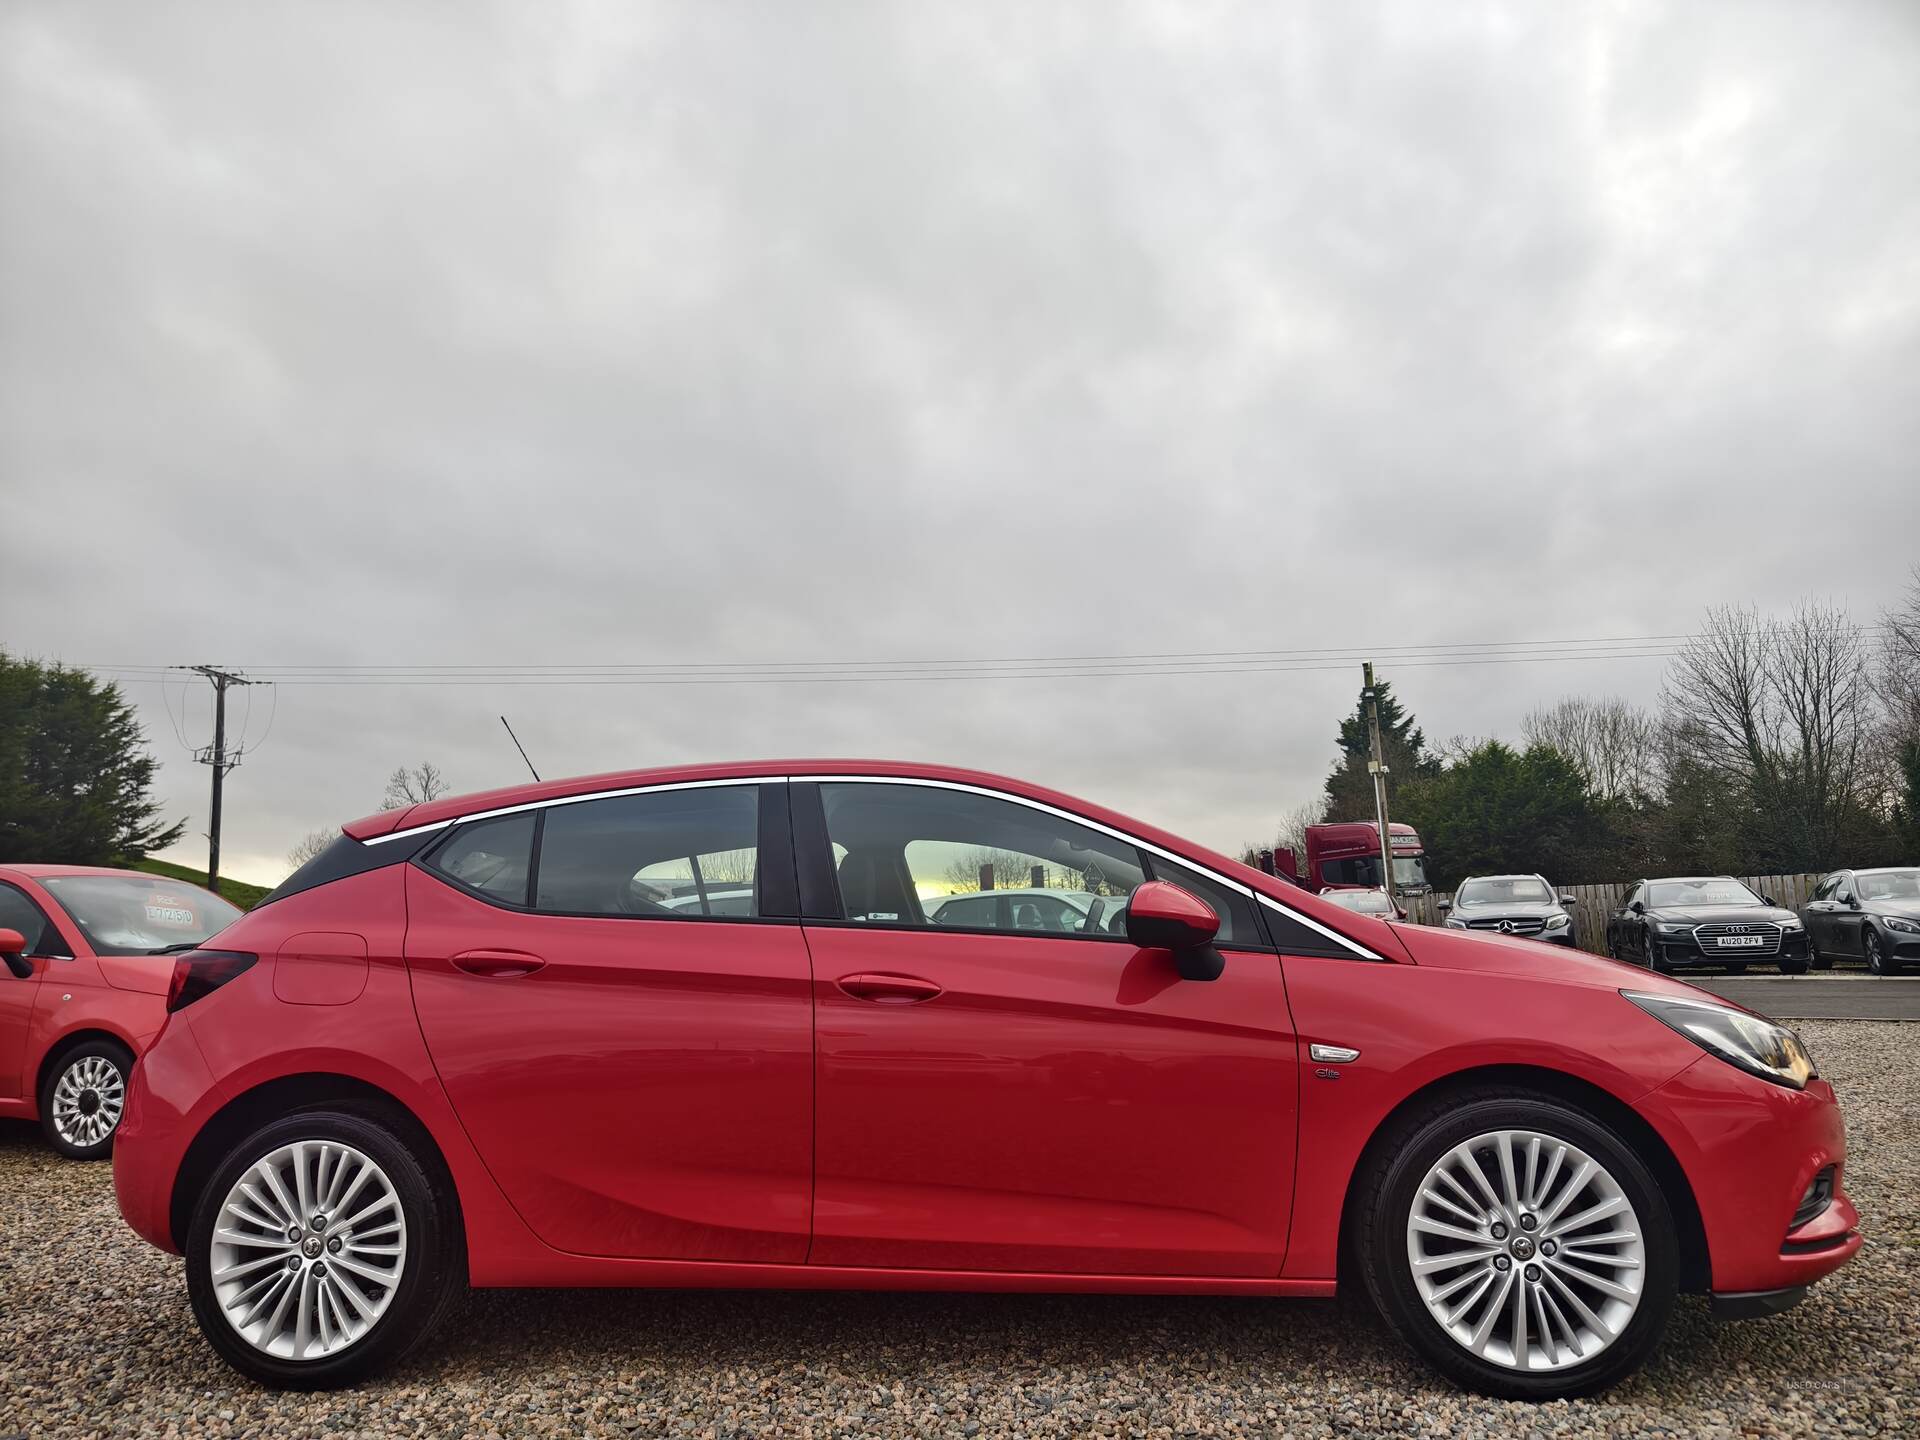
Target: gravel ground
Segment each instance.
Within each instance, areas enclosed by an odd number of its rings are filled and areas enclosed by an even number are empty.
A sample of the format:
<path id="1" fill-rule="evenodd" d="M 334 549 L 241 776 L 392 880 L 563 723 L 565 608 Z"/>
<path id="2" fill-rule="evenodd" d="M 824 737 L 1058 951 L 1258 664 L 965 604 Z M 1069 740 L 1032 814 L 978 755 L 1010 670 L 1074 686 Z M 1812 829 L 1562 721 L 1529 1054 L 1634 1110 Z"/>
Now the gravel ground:
<path id="1" fill-rule="evenodd" d="M 1845 1102 L 1851 1128 L 1850 1190 L 1864 1214 L 1869 1243 L 1859 1257 L 1784 1317 L 1715 1327 L 1699 1299 L 1683 1298 L 1660 1356 L 1636 1378 L 1599 1400 L 1534 1406 L 1466 1396 L 1430 1378 L 1356 1303 L 1162 1298 L 560 1292 L 479 1292 L 404 1371 L 358 1391 L 276 1396 L 239 1380 L 200 1342 L 176 1260 L 144 1246 L 117 1221 L 108 1168 L 58 1162 L 26 1125 L 0 1125 L 0 1189 L 6 1208 L 0 1284 L 0 1435 L 838 1436 L 1661 1435 L 1735 1436 L 1912 1434 L 1920 1422 L 1920 1132 L 1920 1074 L 1912 1025 L 1821 1022 L 1802 1031 Z"/>

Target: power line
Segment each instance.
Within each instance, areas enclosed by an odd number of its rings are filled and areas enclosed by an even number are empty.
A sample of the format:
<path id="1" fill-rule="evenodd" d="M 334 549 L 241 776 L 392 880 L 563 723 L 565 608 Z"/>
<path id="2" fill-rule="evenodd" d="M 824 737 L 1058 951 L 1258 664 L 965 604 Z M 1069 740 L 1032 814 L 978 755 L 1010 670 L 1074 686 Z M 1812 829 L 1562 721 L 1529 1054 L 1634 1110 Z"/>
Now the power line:
<path id="1" fill-rule="evenodd" d="M 216 666 L 201 664 L 168 668 L 200 674 L 212 684 L 215 692 L 215 724 L 213 742 L 195 753 L 196 761 L 211 766 L 212 780 L 209 831 L 208 888 L 217 894 L 224 778 L 229 771 L 239 764 L 243 751 L 237 748 L 229 750 L 226 745 L 226 691 L 234 686 L 247 687 L 264 683 Z"/>
<path id="2" fill-rule="evenodd" d="M 272 665 L 251 667 L 251 673 L 271 676 L 274 684 L 329 686 L 652 686 L 948 682 L 969 680 L 1158 677 L 1331 671 L 1347 668 L 1365 652 L 1401 668 L 1674 658 L 1701 635 L 1689 631 L 1668 634 L 1552 640 L 1450 642 L 1374 647 L 1324 647 L 1283 650 L 1239 650 L 895 660 L 745 661 L 675 661 L 612 663 L 477 663 Z M 166 675 L 167 666 L 130 665 L 82 667 L 126 677 L 131 684 Z M 1848 632 L 1864 636 L 1884 632 L 1887 626 L 1846 626 Z"/>

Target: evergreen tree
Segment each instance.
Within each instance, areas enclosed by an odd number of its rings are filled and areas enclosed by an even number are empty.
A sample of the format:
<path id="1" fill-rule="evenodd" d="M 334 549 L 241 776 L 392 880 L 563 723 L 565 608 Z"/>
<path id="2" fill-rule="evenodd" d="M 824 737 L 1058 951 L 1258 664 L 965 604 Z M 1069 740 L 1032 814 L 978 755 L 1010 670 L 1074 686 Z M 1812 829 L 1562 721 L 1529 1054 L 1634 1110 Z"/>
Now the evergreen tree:
<path id="1" fill-rule="evenodd" d="M 1375 816 L 1374 793 L 1368 768 L 1371 752 L 1364 687 L 1352 713 L 1341 721 L 1337 741 L 1341 754 L 1325 784 L 1327 821 L 1372 820 Z M 1438 758 L 1427 753 L 1424 735 L 1415 718 L 1392 693 L 1391 682 L 1376 682 L 1383 754 L 1388 770 L 1388 804 L 1396 810 L 1401 787 L 1438 776 L 1443 768 Z"/>
<path id="2" fill-rule="evenodd" d="M 0 650 L 0 861 L 32 861 L 77 864 L 126 864 L 176 841 L 184 823 L 163 824 L 149 792 L 157 763 L 147 751 L 145 733 L 115 684 L 103 684 L 84 671 L 12 658 Z"/>

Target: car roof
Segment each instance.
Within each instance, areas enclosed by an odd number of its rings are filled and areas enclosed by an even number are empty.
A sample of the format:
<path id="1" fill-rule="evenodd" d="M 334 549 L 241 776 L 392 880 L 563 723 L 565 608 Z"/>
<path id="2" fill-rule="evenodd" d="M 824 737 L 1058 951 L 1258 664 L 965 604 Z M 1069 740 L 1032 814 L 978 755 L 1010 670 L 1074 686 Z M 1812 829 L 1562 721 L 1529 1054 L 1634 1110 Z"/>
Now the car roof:
<path id="1" fill-rule="evenodd" d="M 1533 879 L 1544 880 L 1544 876 L 1538 872 L 1517 872 L 1515 873 L 1476 875 L 1470 875 L 1462 878 L 1461 885 L 1473 880 L 1500 880 Z"/>
<path id="2" fill-rule="evenodd" d="M 11 873 L 28 878 L 37 879 L 76 876 L 120 876 L 190 885 L 196 883 L 152 872 L 120 867 L 104 867 L 23 862 L 8 862 L 0 865 L 0 874 Z"/>

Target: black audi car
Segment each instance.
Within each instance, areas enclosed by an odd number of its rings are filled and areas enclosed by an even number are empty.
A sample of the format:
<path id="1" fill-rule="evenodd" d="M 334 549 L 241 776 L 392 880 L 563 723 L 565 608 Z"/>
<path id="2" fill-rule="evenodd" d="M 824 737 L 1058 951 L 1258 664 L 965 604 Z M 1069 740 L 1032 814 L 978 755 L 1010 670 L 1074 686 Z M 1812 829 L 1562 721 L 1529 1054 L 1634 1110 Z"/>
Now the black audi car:
<path id="1" fill-rule="evenodd" d="M 1561 895 L 1539 874 L 1474 876 L 1462 880 L 1451 900 L 1440 904 L 1447 927 L 1505 933 L 1571 947 L 1575 944 L 1570 909 L 1574 902 L 1571 896 Z"/>
<path id="2" fill-rule="evenodd" d="M 1624 905 L 1607 920 L 1607 950 L 1615 959 L 1645 965 L 1662 974 L 1682 968 L 1710 965 L 1741 973 L 1752 963 L 1776 963 L 1783 974 L 1804 974 L 1810 968 L 1808 935 L 1799 917 L 1729 876 L 1644 880 L 1630 887 Z"/>
<path id="3" fill-rule="evenodd" d="M 1860 959 L 1876 975 L 1897 975 L 1911 965 L 1920 965 L 1920 867 L 1843 870 L 1825 877 L 1800 913 L 1807 930 L 1814 967 L 1825 969 L 1838 959 Z"/>

